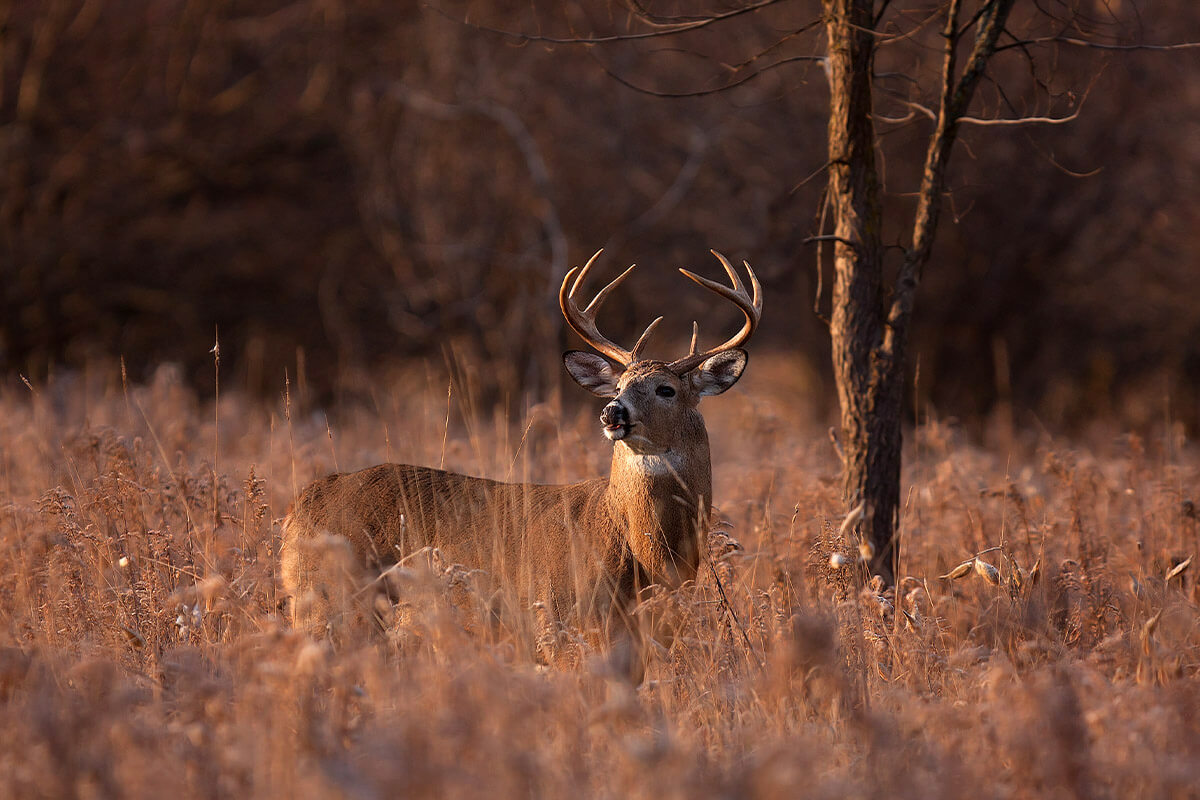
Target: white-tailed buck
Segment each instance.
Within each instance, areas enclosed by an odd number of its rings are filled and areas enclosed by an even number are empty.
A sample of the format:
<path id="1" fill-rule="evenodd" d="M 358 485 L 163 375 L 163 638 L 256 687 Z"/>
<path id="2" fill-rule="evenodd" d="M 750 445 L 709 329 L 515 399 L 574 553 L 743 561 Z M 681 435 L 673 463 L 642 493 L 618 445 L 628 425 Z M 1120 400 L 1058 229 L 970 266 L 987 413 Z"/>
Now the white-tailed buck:
<path id="1" fill-rule="evenodd" d="M 574 350 L 564 353 L 565 367 L 576 383 L 609 401 L 600 415 L 603 433 L 614 445 L 610 476 L 570 485 L 509 484 L 419 466 L 384 464 L 351 473 L 329 475 L 310 484 L 294 502 L 284 523 L 281 569 L 284 588 L 291 596 L 293 625 L 317 636 L 339 627 L 385 569 L 423 548 L 438 548 L 446 560 L 488 572 L 500 588 L 520 604 L 541 603 L 554 619 L 636 643 L 630 615 L 641 590 L 653 584 L 675 587 L 696 575 L 711 503 L 711 468 L 708 435 L 697 405 L 701 397 L 723 393 L 740 378 L 748 359 L 742 347 L 758 325 L 762 307 L 761 285 L 747 263 L 751 295 L 728 260 L 714 251 L 733 284 L 726 286 L 680 269 L 688 278 L 738 306 L 746 318 L 741 330 L 721 345 L 698 353 L 696 324 L 689 354 L 673 362 L 642 359 L 642 351 L 662 316 L 652 322 L 629 351 L 600 334 L 595 321 L 600 306 L 632 271 L 630 266 L 581 310 L 576 296 L 600 253 L 567 274 L 560 290 L 560 306 L 568 324 L 601 356 Z M 328 558 L 329 547 L 342 550 L 343 558 Z M 625 665 L 640 676 L 637 657 Z"/>

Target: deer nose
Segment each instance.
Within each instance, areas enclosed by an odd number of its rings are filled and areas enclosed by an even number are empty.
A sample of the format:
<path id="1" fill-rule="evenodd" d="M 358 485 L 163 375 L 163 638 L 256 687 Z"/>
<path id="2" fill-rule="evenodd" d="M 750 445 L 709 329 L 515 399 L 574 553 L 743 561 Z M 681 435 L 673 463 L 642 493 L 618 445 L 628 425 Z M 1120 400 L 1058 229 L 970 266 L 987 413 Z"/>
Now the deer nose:
<path id="1" fill-rule="evenodd" d="M 600 421 L 605 425 L 611 427 L 626 425 L 629 423 L 629 414 L 627 409 L 617 401 L 613 401 L 606 405 L 600 414 Z"/>

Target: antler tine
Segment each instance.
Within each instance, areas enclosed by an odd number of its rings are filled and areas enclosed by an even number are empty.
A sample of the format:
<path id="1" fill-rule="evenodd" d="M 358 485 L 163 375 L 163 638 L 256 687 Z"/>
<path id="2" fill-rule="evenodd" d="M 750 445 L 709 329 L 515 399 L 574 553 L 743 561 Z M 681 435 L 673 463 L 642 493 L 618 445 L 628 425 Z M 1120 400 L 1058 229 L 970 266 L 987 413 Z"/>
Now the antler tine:
<path id="1" fill-rule="evenodd" d="M 689 354 L 669 365 L 671 370 L 682 376 L 717 353 L 739 347 L 749 340 L 759 323 L 762 309 L 762 291 L 760 282 L 748 262 L 742 261 L 750 278 L 750 284 L 753 294 L 748 294 L 735 269 L 723 255 L 714 250 L 713 254 L 719 261 L 730 278 L 732 287 L 702 277 L 685 269 L 680 269 L 681 273 L 693 281 L 737 305 L 747 319 L 740 331 L 721 345 L 701 353 L 696 353 L 698 326 L 694 326 L 693 339 Z"/>
<path id="2" fill-rule="evenodd" d="M 636 266 L 634 263 L 603 288 L 596 295 L 582 312 L 594 317 L 600 307 L 611 293 L 622 283 Z M 585 264 L 571 289 L 570 294 L 571 299 L 575 300 L 575 293 L 585 281 L 590 269 L 603 250 L 600 250 Z"/>
<path id="3" fill-rule="evenodd" d="M 633 351 L 625 350 L 600 333 L 596 325 L 596 315 L 600 307 L 615 288 L 621 284 L 635 267 L 632 265 L 597 293 L 585 309 L 581 310 L 576 301 L 576 293 L 581 287 L 591 268 L 603 251 L 599 249 L 582 268 L 574 267 L 566 275 L 559 292 L 560 308 L 568 324 L 583 340 L 600 353 L 626 367 L 633 362 L 658 321 L 653 322 L 639 340 Z"/>
<path id="4" fill-rule="evenodd" d="M 572 267 L 564 280 L 564 288 L 570 276 L 578 272 L 578 274 L 571 286 L 568 295 L 573 299 L 575 293 L 583 282 L 588 274 L 592 266 L 603 252 L 603 247 L 592 255 L 582 268 L 578 267 Z"/>
<path id="5" fill-rule="evenodd" d="M 692 356 L 697 354 L 699 330 L 698 321 L 693 321 L 693 330 L 688 355 Z"/>
<path id="6" fill-rule="evenodd" d="M 631 358 L 633 362 L 641 360 L 641 354 L 650 337 L 658 325 L 665 317 L 660 316 L 649 324 L 643 333 L 636 342 L 631 352 Z"/>
<path id="7" fill-rule="evenodd" d="M 744 293 L 744 288 L 736 271 L 724 255 L 714 250 L 709 250 L 719 261 L 730 278 L 735 292 Z"/>

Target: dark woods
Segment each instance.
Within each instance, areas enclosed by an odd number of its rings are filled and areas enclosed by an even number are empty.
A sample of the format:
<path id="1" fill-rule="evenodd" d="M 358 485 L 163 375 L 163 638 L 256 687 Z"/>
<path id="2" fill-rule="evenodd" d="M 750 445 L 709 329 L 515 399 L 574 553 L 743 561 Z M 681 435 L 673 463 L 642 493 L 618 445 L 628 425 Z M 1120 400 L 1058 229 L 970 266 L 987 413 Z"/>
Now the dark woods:
<path id="1" fill-rule="evenodd" d="M 661 338 L 685 341 L 694 317 L 714 342 L 737 319 L 707 317 L 704 292 L 679 292 L 674 267 L 707 268 L 709 247 L 752 260 L 773 299 L 756 346 L 796 352 L 827 384 L 812 394 L 833 399 L 828 362 L 829 264 L 816 314 L 816 248 L 804 241 L 820 230 L 829 88 L 815 56 L 825 52 L 817 2 L 782 2 L 680 35 L 585 46 L 502 36 L 487 28 L 574 39 L 655 29 L 602 3 L 531 9 L 530 4 L 202 3 L 49 0 L 10 5 L 0 46 L 0 366 L 36 379 L 53 367 L 123 357 L 136 378 L 163 359 L 181 362 L 197 386 L 211 385 L 213 331 L 221 330 L 222 381 L 273 394 L 298 367 L 321 393 L 373 368 L 415 356 L 441 362 L 447 353 L 493 362 L 497 384 L 540 393 L 560 381 L 558 353 L 567 342 L 554 302 L 561 275 L 603 245 L 611 269 L 639 261 L 634 298 L 605 311 L 614 333 L 641 331 L 667 294 L 677 301 Z M 941 412 L 969 418 L 1014 405 L 1052 426 L 1113 414 L 1129 425 L 1163 420 L 1165 398 L 1175 398 L 1170 413 L 1195 424 L 1200 365 L 1200 309 L 1194 283 L 1200 209 L 1200 89 L 1195 52 L 1106 54 L 1063 46 L 1031 57 L 1017 47 L 998 56 L 971 112 L 979 116 L 1080 116 L 1071 124 L 963 129 L 939 237 L 922 285 L 909 351 L 920 372 L 915 395 Z M 938 68 L 937 22 L 921 27 L 933 7 L 895 13 L 895 33 L 917 32 L 879 51 L 875 103 L 886 207 L 910 217 L 930 122 L 906 104 Z M 1190 2 L 1064 4 L 1060 12 L 1095 40 L 1163 42 L 1199 39 L 1200 11 Z M 903 230 L 884 221 L 883 241 L 902 245 Z M 697 9 L 653 6 L 665 18 Z"/>

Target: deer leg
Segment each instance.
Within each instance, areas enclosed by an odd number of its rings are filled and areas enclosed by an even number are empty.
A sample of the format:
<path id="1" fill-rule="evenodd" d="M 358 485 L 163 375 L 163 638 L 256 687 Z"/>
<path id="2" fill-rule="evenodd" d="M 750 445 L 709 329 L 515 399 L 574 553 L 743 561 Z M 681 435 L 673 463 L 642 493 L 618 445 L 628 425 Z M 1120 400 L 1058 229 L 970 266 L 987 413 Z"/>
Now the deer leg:
<path id="1" fill-rule="evenodd" d="M 631 613 L 631 609 L 622 609 L 611 618 L 605 634 L 607 652 L 604 659 L 604 671 L 610 675 L 627 681 L 635 687 L 641 684 L 644 678 L 649 650 L 646 645 L 645 634 L 637 618 Z"/>
<path id="2" fill-rule="evenodd" d="M 330 638 L 336 641 L 344 640 L 352 631 L 362 627 L 363 622 L 374 618 L 373 604 L 375 593 L 364 586 L 363 571 L 349 541 L 342 537 L 326 534 L 315 536 L 296 535 L 295 531 L 287 530 L 281 554 L 281 581 L 285 590 L 290 596 L 290 615 L 293 627 L 313 638 Z"/>

